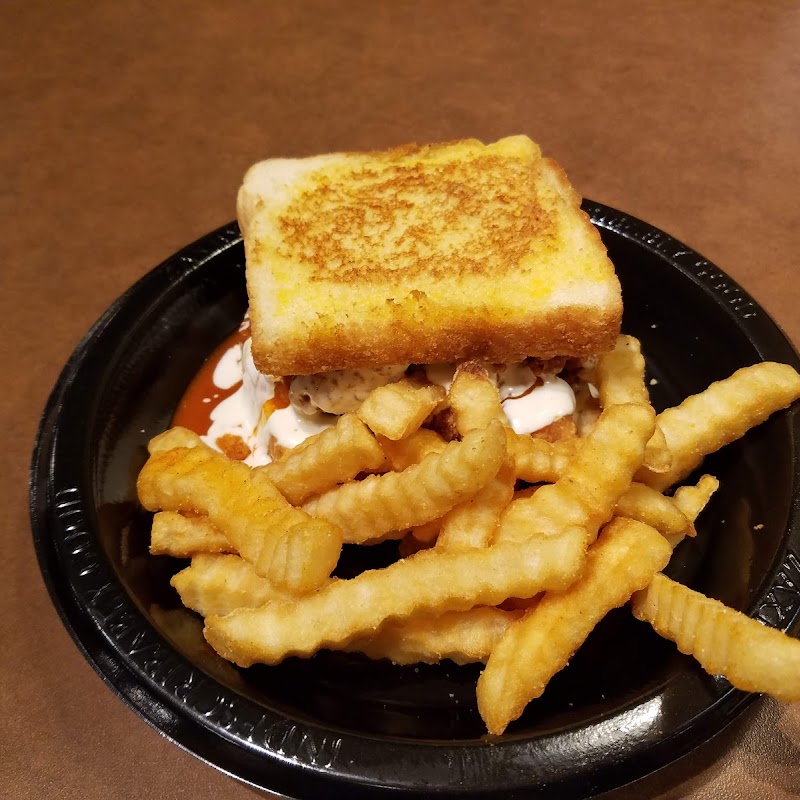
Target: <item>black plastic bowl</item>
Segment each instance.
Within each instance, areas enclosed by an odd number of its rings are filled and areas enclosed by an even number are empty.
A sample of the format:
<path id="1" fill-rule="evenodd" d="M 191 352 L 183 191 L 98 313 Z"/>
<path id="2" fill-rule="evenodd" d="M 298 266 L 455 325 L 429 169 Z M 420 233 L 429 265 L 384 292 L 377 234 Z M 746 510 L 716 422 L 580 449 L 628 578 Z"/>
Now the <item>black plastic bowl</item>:
<path id="1" fill-rule="evenodd" d="M 502 738 L 486 739 L 474 700 L 478 667 L 437 666 L 399 667 L 353 655 L 324 652 L 307 661 L 292 659 L 277 667 L 239 670 L 207 653 L 190 612 L 180 612 L 168 579 L 183 563 L 147 554 L 149 517 L 136 506 L 135 477 L 145 460 L 147 439 L 166 428 L 182 392 L 212 348 L 237 326 L 246 307 L 243 246 L 233 223 L 199 240 L 152 271 L 115 302 L 87 335 L 65 367 L 45 410 L 33 456 L 30 503 L 35 543 L 43 575 L 66 627 L 97 672 L 154 727 L 201 759 L 252 785 L 300 798 L 340 791 L 350 797 L 457 795 L 480 797 L 581 797 L 620 786 L 668 764 L 717 733 L 744 709 L 751 697 L 710 676 L 622 608 L 606 617 L 570 664 Z M 642 339 L 656 405 L 671 405 L 745 365 L 770 359 L 800 366 L 795 350 L 762 309 L 731 279 L 692 250 L 649 225 L 589 201 L 584 205 L 599 229 L 623 284 L 626 331 Z M 800 613 L 800 540 L 796 409 L 781 413 L 707 461 L 703 468 L 719 477 L 723 485 L 702 518 L 698 538 L 681 544 L 669 569 L 672 576 L 773 626 L 789 631 Z M 341 565 L 345 574 L 393 557 L 389 546 L 375 549 L 348 548 Z"/>

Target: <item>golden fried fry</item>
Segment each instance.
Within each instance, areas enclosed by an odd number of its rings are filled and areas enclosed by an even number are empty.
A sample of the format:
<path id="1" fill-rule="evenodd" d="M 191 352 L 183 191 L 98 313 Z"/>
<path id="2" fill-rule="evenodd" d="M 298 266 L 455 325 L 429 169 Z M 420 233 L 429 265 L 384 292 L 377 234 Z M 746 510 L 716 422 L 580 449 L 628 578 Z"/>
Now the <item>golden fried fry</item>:
<path id="1" fill-rule="evenodd" d="M 578 432 L 576 424 L 572 416 L 568 415 L 557 419 L 548 425 L 533 432 L 527 435 L 535 439 L 541 439 L 548 442 L 555 443 L 572 440 L 578 438 Z"/>
<path id="2" fill-rule="evenodd" d="M 420 463 L 424 457 L 432 453 L 441 453 L 448 443 L 435 431 L 425 428 L 420 428 L 405 439 L 394 441 L 378 435 L 377 439 L 388 461 L 392 471 L 400 472 L 412 465 Z"/>
<path id="3" fill-rule="evenodd" d="M 576 423 L 578 437 L 583 438 L 587 437 L 593 429 L 602 411 L 598 398 L 594 397 L 588 385 L 584 384 L 573 387 L 575 393 L 576 407 L 573 417 Z"/>
<path id="4" fill-rule="evenodd" d="M 180 596 L 183 604 L 203 616 L 222 615 L 241 607 L 258 607 L 271 600 L 278 599 L 289 599 L 294 595 L 278 588 L 268 580 L 258 575 L 247 561 L 236 555 L 223 555 L 201 554 L 193 558 L 190 566 L 175 574 L 170 582 Z"/>
<path id="5" fill-rule="evenodd" d="M 313 495 L 318 494 L 340 483 L 350 480 L 363 471 L 379 469 L 385 458 L 380 446 L 364 423 L 354 414 L 345 414 L 338 419 L 335 425 L 315 436 L 306 447 L 289 449 L 282 459 L 256 470 L 264 472 L 290 503 L 297 506 Z"/>
<path id="6" fill-rule="evenodd" d="M 154 514 L 151 533 L 150 553 L 154 555 L 168 555 L 180 558 L 189 558 L 200 553 L 231 553 L 235 550 L 225 535 L 216 528 L 204 517 L 187 517 L 175 512 L 165 511 Z"/>
<path id="7" fill-rule="evenodd" d="M 375 433 L 392 440 L 404 439 L 416 430 L 435 410 L 445 398 L 446 393 L 443 387 L 435 384 L 420 384 L 408 379 L 404 379 L 396 382 L 375 388 L 364 401 L 356 413 L 361 420 Z"/>
<path id="8" fill-rule="evenodd" d="M 405 534 L 399 544 L 398 550 L 400 557 L 404 558 L 421 550 L 434 546 L 440 531 L 442 520 L 437 519 L 411 529 Z"/>
<path id="9" fill-rule="evenodd" d="M 482 429 L 495 419 L 499 421 L 506 427 L 507 448 L 513 459 L 516 477 L 532 483 L 557 480 L 568 460 L 575 453 L 575 446 L 565 437 L 560 437 L 558 441 L 552 441 L 547 437 L 534 437 L 515 433 L 508 425 L 508 421 L 503 409 L 496 384 L 484 366 L 477 362 L 465 362 L 457 368 L 448 396 L 452 410 L 455 416 L 457 431 L 462 436 L 473 430 Z"/>
<path id="10" fill-rule="evenodd" d="M 657 473 L 644 466 L 636 476 L 637 480 L 662 490 L 684 478 L 698 466 L 704 457 L 740 437 L 749 429 L 761 423 L 773 413 L 789 405 L 800 396 L 800 376 L 791 366 L 770 362 L 763 362 L 739 370 L 727 379 L 712 384 L 704 391 L 685 400 L 678 406 L 666 410 L 658 415 L 657 422 L 664 434 L 672 457 L 672 465 L 667 472 Z"/>
<path id="11" fill-rule="evenodd" d="M 458 366 L 448 394 L 448 400 L 455 416 L 457 430 L 462 436 L 470 431 L 486 428 L 492 420 L 498 420 L 507 426 L 508 422 L 502 407 L 497 387 L 484 366 L 477 362 L 464 362 Z"/>
<path id="12" fill-rule="evenodd" d="M 418 612 L 464 610 L 477 605 L 495 605 L 510 596 L 531 596 L 545 589 L 563 589 L 576 578 L 584 556 L 585 532 L 572 528 L 560 537 L 534 538 L 520 545 L 498 546 L 452 553 L 435 550 L 425 550 L 380 570 L 367 571 L 350 580 L 338 580 L 312 594 L 287 602 L 273 602 L 257 609 L 239 609 L 225 616 L 211 616 L 206 619 L 205 637 L 218 653 L 242 666 L 258 663 L 274 664 L 291 655 L 309 655 L 325 647 L 340 648 L 355 638 L 372 632 L 389 620 L 406 618 Z"/>
<path id="13" fill-rule="evenodd" d="M 657 529 L 663 535 L 694 535 L 694 530 L 691 523 L 679 508 L 676 502 L 644 484 L 633 483 L 617 502 L 614 512 L 616 516 L 631 518 Z"/>
<path id="14" fill-rule="evenodd" d="M 523 618 L 509 627 L 496 644 L 479 679 L 477 689 L 478 707 L 490 733 L 501 734 L 509 723 L 520 715 L 529 701 L 541 695 L 552 676 L 564 667 L 599 621 L 612 609 L 623 605 L 634 591 L 647 585 L 654 575 L 667 564 L 672 550 L 662 536 L 652 528 L 636 521 L 617 518 L 608 525 L 588 552 L 580 580 L 565 590 L 548 592 Z"/>
<path id="15" fill-rule="evenodd" d="M 324 520 L 314 519 L 304 512 L 291 506 L 265 476 L 256 474 L 249 468 L 205 447 L 179 447 L 152 454 L 138 477 L 137 488 L 141 503 L 148 510 L 195 511 L 206 515 L 211 523 L 221 530 L 238 552 L 253 565 L 258 573 L 285 588 L 300 592 L 310 590 L 325 582 L 336 563 L 341 550 L 342 534 L 336 526 Z"/>
<path id="16" fill-rule="evenodd" d="M 608 406 L 629 403 L 650 404 L 649 393 L 645 385 L 645 361 L 642 355 L 639 341 L 633 337 L 620 335 L 613 350 L 598 357 L 596 372 L 601 405 L 604 409 Z M 644 465 L 655 472 L 665 472 L 671 467 L 672 459 L 664 435 L 657 425 L 653 435 L 645 450 Z"/>
<path id="17" fill-rule="evenodd" d="M 415 527 L 410 530 L 409 534 L 421 542 L 428 543 L 433 543 L 437 539 L 441 529 L 441 519 L 436 519 L 426 523 Z"/>
<path id="18" fill-rule="evenodd" d="M 374 634 L 352 640 L 343 649 L 350 652 L 360 652 L 373 659 L 387 658 L 396 664 L 437 663 L 447 658 L 459 664 L 485 662 L 496 643 L 511 623 L 521 617 L 521 611 L 506 611 L 495 607 L 479 606 L 464 611 L 418 614 L 406 619 L 385 624 Z"/>
<path id="19" fill-rule="evenodd" d="M 441 529 L 435 544 L 437 548 L 451 551 L 467 549 L 473 547 L 485 547 L 493 540 L 498 527 L 501 513 L 511 500 L 514 492 L 515 480 L 515 468 L 513 459 L 508 455 L 496 475 L 471 498 L 448 512 L 441 521 Z"/>
<path id="20" fill-rule="evenodd" d="M 599 356 L 595 372 L 600 402 L 603 408 L 627 403 L 650 404 L 649 394 L 644 382 L 645 364 L 638 340 L 631 336 L 620 335 L 613 350 Z"/>
<path id="21" fill-rule="evenodd" d="M 313 516 L 331 521 L 344 530 L 345 541 L 359 543 L 374 539 L 392 531 L 400 531 L 437 519 L 456 505 L 472 496 L 496 474 L 505 456 L 506 440 L 503 426 L 494 421 L 488 428 L 471 432 L 460 442 L 451 442 L 441 453 L 428 455 L 420 464 L 409 467 L 401 473 L 392 472 L 343 485 L 309 501 L 303 508 Z"/>
<path id="22" fill-rule="evenodd" d="M 673 502 L 689 522 L 690 528 L 683 532 L 679 531 L 665 535 L 673 550 L 685 536 L 695 536 L 694 522 L 705 507 L 714 493 L 719 488 L 719 481 L 711 475 L 703 475 L 695 486 L 682 486 L 677 489 L 672 499 Z"/>
<path id="23" fill-rule="evenodd" d="M 532 497 L 513 500 L 502 514 L 496 542 L 522 541 L 532 533 L 557 534 L 569 527 L 576 526 L 586 529 L 590 541 L 594 539 L 600 526 L 611 518 L 615 505 L 629 488 L 632 475 L 641 464 L 646 443 L 652 435 L 655 415 L 651 407 L 631 404 L 611 406 L 603 412 L 591 434 L 582 443 L 575 456 L 568 464 L 555 484 L 541 487 Z"/>
<path id="24" fill-rule="evenodd" d="M 662 574 L 657 574 L 647 588 L 633 595 L 633 613 L 638 619 L 649 622 L 660 635 L 676 643 L 680 651 L 693 656 L 709 674 L 723 675 L 731 684 L 744 691 L 766 693 L 784 702 L 800 702 L 800 642 L 716 601 L 673 581 Z"/>
<path id="25" fill-rule="evenodd" d="M 519 435 L 507 428 L 508 450 L 514 459 L 516 476 L 520 479 L 532 483 L 546 482 L 552 483 L 558 480 L 580 445 L 578 440 L 563 440 L 555 443 L 525 435 Z"/>
<path id="26" fill-rule="evenodd" d="M 152 455 L 179 447 L 191 448 L 198 447 L 207 447 L 198 434 L 184 427 L 175 426 L 157 435 L 150 440 L 148 444 L 148 452 Z"/>
<path id="27" fill-rule="evenodd" d="M 679 487 L 673 497 L 673 501 L 689 521 L 694 522 L 705 507 L 714 493 L 719 487 L 718 479 L 710 475 L 703 475 L 695 486 L 688 485 Z"/>
<path id="28" fill-rule="evenodd" d="M 672 467 L 672 454 L 667 444 L 665 435 L 657 423 L 654 433 L 646 447 L 643 465 L 646 468 L 655 473 L 665 473 Z"/>

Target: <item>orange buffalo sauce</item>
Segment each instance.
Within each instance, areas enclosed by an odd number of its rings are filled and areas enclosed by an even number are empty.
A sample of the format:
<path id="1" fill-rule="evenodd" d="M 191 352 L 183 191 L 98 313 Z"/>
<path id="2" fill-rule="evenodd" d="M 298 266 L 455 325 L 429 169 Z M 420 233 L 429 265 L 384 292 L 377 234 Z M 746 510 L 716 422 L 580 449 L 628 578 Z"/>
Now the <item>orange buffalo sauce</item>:
<path id="1" fill-rule="evenodd" d="M 210 354 L 187 388 L 172 419 L 172 425 L 185 427 L 200 435 L 207 435 L 212 424 L 211 415 L 214 409 L 223 401 L 238 391 L 242 386 L 241 380 L 225 390 L 214 383 L 214 373 L 221 360 L 231 348 L 244 343 L 250 336 L 249 320 L 245 319 L 240 328 L 229 336 Z M 274 381 L 274 395 L 263 404 L 259 426 L 265 424 L 271 414 L 275 411 L 289 406 L 289 382 L 285 379 Z M 229 433 L 219 437 L 215 443 L 221 451 L 234 460 L 243 460 L 250 455 L 250 447 L 237 435 Z"/>
<path id="2" fill-rule="evenodd" d="M 250 326 L 247 320 L 239 328 L 214 349 L 190 383 L 181 399 L 172 420 L 172 425 L 185 427 L 200 435 L 207 434 L 211 424 L 210 414 L 219 403 L 236 392 L 241 385 L 241 380 L 226 390 L 215 385 L 213 379 L 214 372 L 221 359 L 230 348 L 247 340 L 250 335 Z"/>
<path id="3" fill-rule="evenodd" d="M 274 411 L 288 407 L 290 403 L 289 396 L 289 386 L 285 378 L 274 383 L 274 394 L 273 398 L 265 402 L 263 408 L 263 413 L 266 419 Z"/>

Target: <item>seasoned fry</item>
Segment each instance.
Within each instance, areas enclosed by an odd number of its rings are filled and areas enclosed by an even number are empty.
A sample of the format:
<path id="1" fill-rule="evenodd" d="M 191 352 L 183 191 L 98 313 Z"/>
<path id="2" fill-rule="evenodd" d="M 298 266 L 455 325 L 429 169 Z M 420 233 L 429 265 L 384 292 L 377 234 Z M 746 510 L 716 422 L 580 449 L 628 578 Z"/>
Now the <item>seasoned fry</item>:
<path id="1" fill-rule="evenodd" d="M 705 507 L 714 493 L 719 487 L 718 479 L 710 475 L 703 475 L 695 486 L 688 485 L 679 487 L 673 497 L 673 501 L 690 522 L 694 522 Z"/>
<path id="2" fill-rule="evenodd" d="M 635 594 L 633 600 L 633 613 L 640 620 L 649 622 L 660 635 L 676 643 L 680 651 L 693 656 L 709 674 L 722 675 L 734 686 L 744 691 L 767 693 L 784 702 L 800 702 L 800 642 L 712 599 L 673 581 L 662 574 L 657 574 L 647 588 Z"/>
<path id="3" fill-rule="evenodd" d="M 619 335 L 614 350 L 600 355 L 597 361 L 596 372 L 597 387 L 602 408 L 629 403 L 650 404 L 649 394 L 644 382 L 645 364 L 638 340 L 631 336 Z"/>
<path id="4" fill-rule="evenodd" d="M 496 542 L 523 541 L 533 532 L 554 535 L 573 525 L 585 528 L 590 541 L 594 539 L 600 526 L 610 519 L 616 504 L 629 487 L 632 475 L 642 462 L 644 448 L 654 429 L 654 412 L 648 405 L 614 405 L 604 411 L 592 432 L 583 443 L 556 483 L 542 487 L 531 497 L 514 500 L 503 512 Z"/>
<path id="5" fill-rule="evenodd" d="M 290 503 L 297 506 L 313 495 L 318 494 L 338 484 L 352 479 L 362 471 L 379 469 L 385 459 L 383 451 L 364 423 L 353 413 L 341 416 L 337 421 L 336 425 L 320 433 L 307 446 L 290 449 L 280 460 L 257 469 L 264 472 Z"/>
<path id="6" fill-rule="evenodd" d="M 672 454 L 667 444 L 665 435 L 661 429 L 657 424 L 653 435 L 647 445 L 645 451 L 643 466 L 655 473 L 665 473 L 672 467 Z"/>
<path id="7" fill-rule="evenodd" d="M 231 553 L 236 551 L 223 533 L 216 528 L 204 517 L 187 517 L 175 512 L 165 511 L 154 514 L 151 533 L 150 553 L 154 555 L 168 555 L 180 558 L 189 558 L 200 553 Z"/>
<path id="8" fill-rule="evenodd" d="M 184 605 L 205 617 L 213 614 L 224 615 L 237 608 L 246 607 L 258 607 L 273 599 L 289 599 L 294 595 L 277 587 L 268 580 L 258 575 L 250 564 L 237 555 L 223 555 L 201 554 L 193 558 L 190 566 L 175 574 L 170 582 L 179 594 Z"/>
<path id="9" fill-rule="evenodd" d="M 705 391 L 689 397 L 678 406 L 666 410 L 658 415 L 657 422 L 664 434 L 672 457 L 672 465 L 667 472 L 657 473 L 644 466 L 635 478 L 661 491 L 689 475 L 700 463 L 704 457 L 740 437 L 749 429 L 761 423 L 773 413 L 788 406 L 800 396 L 800 376 L 791 366 L 770 362 L 763 362 L 739 370 L 727 379 L 711 384 Z"/>
<path id="10" fill-rule="evenodd" d="M 490 733 L 501 734 L 510 722 L 521 714 L 527 703 L 541 695 L 552 676 L 564 667 L 599 621 L 612 609 L 623 605 L 634 591 L 647 585 L 655 573 L 667 564 L 672 551 L 669 545 L 659 533 L 649 526 L 618 517 L 608 525 L 588 552 L 580 580 L 565 590 L 548 592 L 522 619 L 510 625 L 495 646 L 479 679 L 477 689 L 478 707 Z"/>
<path id="11" fill-rule="evenodd" d="M 441 519 L 436 519 L 426 523 L 415 527 L 410 530 L 410 535 L 421 542 L 432 543 L 437 539 L 440 532 L 442 522 Z"/>
<path id="12" fill-rule="evenodd" d="M 521 617 L 521 611 L 506 611 L 495 607 L 479 606 L 463 611 L 419 614 L 402 620 L 385 624 L 374 634 L 353 640 L 342 649 L 352 652 L 360 652 L 374 659 L 386 658 L 397 664 L 434 663 L 449 659 L 458 664 L 485 662 L 496 643 L 511 623 Z"/>
<path id="13" fill-rule="evenodd" d="M 505 456 L 506 440 L 502 425 L 495 421 L 488 428 L 471 432 L 460 442 L 452 442 L 439 454 L 428 455 L 420 464 L 409 467 L 401 473 L 392 472 L 343 485 L 309 501 L 303 508 L 313 516 L 330 521 L 344 530 L 345 541 L 359 543 L 374 539 L 391 531 L 400 531 L 437 519 L 456 505 L 472 496 L 496 474 Z"/>
<path id="14" fill-rule="evenodd" d="M 478 362 L 464 362 L 458 366 L 448 394 L 448 399 L 455 416 L 457 430 L 462 436 L 471 431 L 485 428 L 493 420 L 498 420 L 505 425 L 508 424 L 495 382 L 491 379 L 486 368 Z"/>
<path id="15" fill-rule="evenodd" d="M 508 429 L 507 434 L 509 451 L 514 459 L 516 475 L 519 479 L 532 483 L 546 482 L 553 483 L 559 479 L 580 445 L 578 440 L 563 440 L 555 443 L 525 435 L 519 435 Z"/>
<path id="16" fill-rule="evenodd" d="M 705 507 L 714 493 L 719 488 L 719 481 L 711 475 L 703 475 L 695 486 L 682 486 L 677 489 L 672 499 L 675 505 L 683 514 L 690 524 L 690 528 L 683 532 L 678 531 L 665 535 L 673 550 L 686 535 L 691 536 L 695 535 L 694 522 Z"/>
<path id="17" fill-rule="evenodd" d="M 434 550 L 425 550 L 380 570 L 367 571 L 352 579 L 334 581 L 317 592 L 288 602 L 273 602 L 257 609 L 239 609 L 225 616 L 211 616 L 206 619 L 205 636 L 216 652 L 242 666 L 258 663 L 274 664 L 291 655 L 309 655 L 325 647 L 340 648 L 355 638 L 375 630 L 384 622 L 435 609 L 439 612 L 468 609 L 476 605 L 496 605 L 511 596 L 530 596 L 547 589 L 563 589 L 577 577 L 584 555 L 585 531 L 572 529 L 557 537 L 535 537 L 520 545 L 498 546 L 451 553 Z"/>
<path id="18" fill-rule="evenodd" d="M 514 460 L 516 477 L 531 483 L 556 481 L 570 459 L 576 451 L 576 446 L 571 439 L 549 440 L 545 437 L 518 434 L 509 427 L 496 385 L 483 365 L 477 362 L 466 362 L 458 367 L 448 395 L 450 404 L 455 416 L 457 431 L 462 436 L 472 430 L 484 428 L 493 420 L 498 420 L 506 427 L 507 447 Z"/>
<path id="19" fill-rule="evenodd" d="M 337 561 L 341 550 L 342 536 L 340 529 L 325 520 L 314 519 L 301 510 L 292 508 L 270 481 L 239 462 L 234 462 L 206 447 L 178 447 L 152 454 L 140 473 L 137 486 L 140 501 L 147 510 L 190 511 L 202 512 L 220 530 L 243 557 L 254 565 L 257 572 L 280 586 L 299 592 L 311 590 L 326 581 Z"/>
<path id="20" fill-rule="evenodd" d="M 613 350 L 598 357 L 596 372 L 600 403 L 603 408 L 613 405 L 629 403 L 650 404 L 649 393 L 645 385 L 645 361 L 642 355 L 639 341 L 635 337 L 620 335 Z M 671 466 L 672 458 L 663 433 L 657 425 L 653 435 L 645 450 L 644 464 L 654 472 L 666 472 Z"/>
<path id="21" fill-rule="evenodd" d="M 429 417 L 445 398 L 446 393 L 443 387 L 435 384 L 419 384 L 407 378 L 396 382 L 375 388 L 364 401 L 356 413 L 361 420 L 375 433 L 392 440 L 404 439 L 416 430 Z"/>
<path id="22" fill-rule="evenodd" d="M 470 499 L 454 508 L 444 516 L 436 543 L 437 548 L 451 551 L 467 549 L 473 547 L 485 547 L 493 540 L 498 527 L 501 513 L 511 500 L 514 492 L 515 480 L 515 469 L 513 459 L 507 456 L 496 475 Z"/>
<path id="23" fill-rule="evenodd" d="M 174 426 L 159 434 L 151 439 L 148 444 L 148 452 L 152 455 L 176 448 L 181 447 L 190 448 L 199 447 L 203 448 L 207 447 L 198 434 L 186 428 L 178 426 Z"/>
<path id="24" fill-rule="evenodd" d="M 405 439 L 394 441 L 378 435 L 377 439 L 388 461 L 392 471 L 400 472 L 412 465 L 420 463 L 424 457 L 432 453 L 441 453 L 447 445 L 447 441 L 434 431 L 426 428 L 420 428 Z"/>
<path id="25" fill-rule="evenodd" d="M 577 426 L 572 416 L 568 415 L 557 419 L 545 427 L 532 432 L 528 436 L 537 439 L 541 439 L 551 443 L 555 443 L 572 440 L 578 438 L 578 433 Z"/>
<path id="26" fill-rule="evenodd" d="M 691 523 L 681 511 L 674 500 L 643 484 L 633 482 L 617 503 L 614 512 L 616 516 L 629 518 L 639 521 L 656 529 L 664 536 L 677 536 L 694 535 L 694 529 Z"/>

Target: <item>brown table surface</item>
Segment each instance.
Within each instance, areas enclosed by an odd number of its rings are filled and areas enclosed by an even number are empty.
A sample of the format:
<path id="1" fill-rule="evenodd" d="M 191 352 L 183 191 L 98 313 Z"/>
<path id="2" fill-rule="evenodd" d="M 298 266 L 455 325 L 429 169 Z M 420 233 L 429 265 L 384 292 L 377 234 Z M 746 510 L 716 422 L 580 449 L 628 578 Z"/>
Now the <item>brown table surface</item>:
<path id="1" fill-rule="evenodd" d="M 476 136 L 485 140 L 525 131 L 562 163 L 580 193 L 652 222 L 706 255 L 751 291 L 795 342 L 800 342 L 797 199 L 800 182 L 800 10 L 796 2 L 546 3 L 419 2 L 271 2 L 57 3 L 5 0 L 0 11 L 2 276 L 3 371 L 2 563 L 0 633 L 0 786 L 9 798 L 210 797 L 248 798 L 252 791 L 197 761 L 161 737 L 104 687 L 65 632 L 42 584 L 33 550 L 27 511 L 27 468 L 38 417 L 64 361 L 93 321 L 131 283 L 178 248 L 233 218 L 235 193 L 245 168 L 263 158 Z M 786 798 L 800 795 L 800 708 L 760 701 L 712 759 L 696 756 L 617 797 L 704 798 Z"/>

